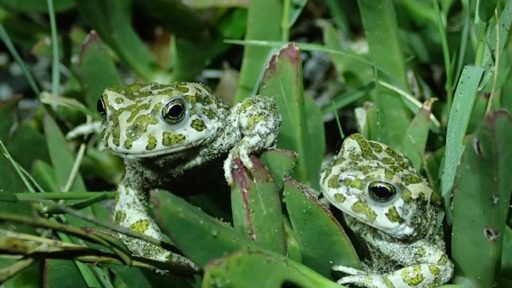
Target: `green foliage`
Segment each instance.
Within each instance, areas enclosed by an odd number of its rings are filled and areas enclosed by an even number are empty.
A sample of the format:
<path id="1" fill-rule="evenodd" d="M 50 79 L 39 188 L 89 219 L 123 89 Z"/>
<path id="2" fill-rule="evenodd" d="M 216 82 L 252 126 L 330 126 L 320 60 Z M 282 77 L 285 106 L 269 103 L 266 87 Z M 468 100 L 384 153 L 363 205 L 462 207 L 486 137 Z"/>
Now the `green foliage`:
<path id="1" fill-rule="evenodd" d="M 6 287 L 158 287 L 173 283 L 173 287 L 337 287 L 331 265 L 359 266 L 357 239 L 349 239 L 339 221 L 319 199 L 319 178 L 322 162 L 335 152 L 341 135 L 357 132 L 401 150 L 426 177 L 444 199 L 445 231 L 457 272 L 451 283 L 441 287 L 507 287 L 512 285 L 512 241 L 510 203 L 512 185 L 510 181 L 512 85 L 510 31 L 512 27 L 512 0 L 394 1 L 351 0 L 347 1 L 321 0 L 219 0 L 213 1 L 141 0 L 35 1 L 0 0 L 0 78 L 0 283 Z M 175 81 L 201 81 L 211 86 L 230 104 L 257 93 L 276 99 L 282 119 L 276 148 L 251 156 L 255 167 L 251 172 L 238 162 L 233 172 L 234 185 L 229 189 L 221 178 L 203 191 L 188 191 L 187 187 L 168 187 L 169 191 L 186 190 L 178 195 L 162 190 L 152 192 L 153 214 L 170 241 L 163 243 L 112 224 L 109 208 L 124 169 L 120 159 L 101 148 L 96 132 L 71 140 L 63 136 L 77 125 L 99 119 L 95 104 L 105 88 L 138 80 L 168 83 Z M 114 234 L 129 234 L 174 252 L 174 260 L 164 263 L 130 255 Z M 210 175 L 193 175 L 197 181 L 208 180 Z M 157 274 L 156 269 L 171 271 L 167 274 Z"/>

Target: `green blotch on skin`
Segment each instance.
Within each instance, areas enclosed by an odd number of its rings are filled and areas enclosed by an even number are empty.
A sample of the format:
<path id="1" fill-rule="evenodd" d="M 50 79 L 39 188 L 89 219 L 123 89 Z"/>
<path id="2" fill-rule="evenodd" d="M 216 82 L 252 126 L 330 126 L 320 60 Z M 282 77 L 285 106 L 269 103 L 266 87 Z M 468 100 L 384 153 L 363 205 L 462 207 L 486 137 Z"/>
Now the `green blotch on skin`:
<path id="1" fill-rule="evenodd" d="M 248 120 L 248 129 L 250 130 L 254 129 L 257 124 L 264 121 L 264 115 L 260 114 L 254 114 L 256 115 L 252 115 Z"/>
<path id="2" fill-rule="evenodd" d="M 183 93 L 186 93 L 190 91 L 190 88 L 189 88 L 187 83 L 185 82 L 179 82 L 174 85 L 175 89 Z"/>
<path id="3" fill-rule="evenodd" d="M 213 110 L 208 108 L 206 108 L 203 110 L 203 114 L 209 119 L 215 119 L 217 117 L 217 113 Z"/>
<path id="4" fill-rule="evenodd" d="M 135 232 L 143 234 L 149 227 L 149 220 L 145 219 L 142 219 L 135 222 L 130 225 L 130 229 Z"/>
<path id="5" fill-rule="evenodd" d="M 402 223 L 403 221 L 403 220 L 400 216 L 395 206 L 392 206 L 385 214 L 387 218 L 388 218 L 390 222 L 397 223 Z"/>
<path id="6" fill-rule="evenodd" d="M 136 140 L 138 139 L 147 132 L 147 128 L 149 125 L 153 125 L 158 124 L 158 121 L 153 117 L 149 115 L 139 115 L 135 120 L 132 125 L 128 126 L 127 130 L 126 131 L 126 139 L 124 144 L 127 149 L 131 148 L 131 143 Z M 130 147 L 126 147 L 128 144 Z"/>
<path id="7" fill-rule="evenodd" d="M 206 129 L 206 126 L 204 122 L 200 119 L 194 119 L 191 124 L 191 127 L 197 131 L 201 132 L 202 131 Z"/>
<path id="8" fill-rule="evenodd" d="M 124 145 L 123 143 L 124 148 L 129 149 L 133 148 L 132 147 L 133 141 L 129 138 L 125 140 Z"/>
<path id="9" fill-rule="evenodd" d="M 393 158 L 395 161 L 399 161 L 401 157 L 399 155 L 396 151 L 389 147 L 386 147 L 385 149 L 385 153 L 389 155 L 389 157 Z"/>
<path id="10" fill-rule="evenodd" d="M 335 193 L 334 196 L 335 201 L 340 202 L 338 203 L 342 203 L 345 202 L 346 198 L 343 194 L 339 193 Z"/>
<path id="11" fill-rule="evenodd" d="M 245 111 L 254 105 L 254 99 L 250 98 L 248 98 L 241 104 L 240 108 L 242 113 L 243 112 Z"/>
<path id="12" fill-rule="evenodd" d="M 115 224 L 119 224 L 123 222 L 126 218 L 126 212 L 122 211 L 116 211 L 114 217 L 114 222 Z"/>
<path id="13" fill-rule="evenodd" d="M 353 212 L 365 215 L 367 220 L 370 222 L 374 222 L 376 220 L 377 216 L 377 214 L 372 209 L 368 207 L 367 203 L 361 202 L 362 201 L 358 201 L 354 203 L 351 208 Z"/>
<path id="14" fill-rule="evenodd" d="M 405 184 L 406 185 L 421 183 L 422 182 L 422 178 L 417 175 L 413 174 L 409 174 L 402 177 L 402 180 Z"/>
<path id="15" fill-rule="evenodd" d="M 361 189 L 363 186 L 361 179 L 357 178 L 351 179 L 352 178 L 347 178 L 343 180 L 343 183 L 347 186 L 357 189 Z"/>
<path id="16" fill-rule="evenodd" d="M 126 122 L 130 122 L 134 120 L 133 119 L 143 113 L 140 111 L 146 110 L 150 108 L 150 104 L 148 103 L 144 103 L 140 104 L 135 104 L 131 105 L 125 109 L 126 112 L 130 111 L 130 114 L 126 121 Z M 149 116 L 145 115 L 143 115 L 147 117 Z"/>
<path id="17" fill-rule="evenodd" d="M 371 145 L 369 141 L 359 134 L 354 135 L 350 137 L 355 140 L 358 144 L 359 147 L 361 151 L 362 157 L 366 159 L 375 159 L 376 157 L 374 153 Z"/>
<path id="18" fill-rule="evenodd" d="M 163 132 L 162 144 L 165 146 L 173 146 L 175 145 L 184 143 L 186 140 L 186 136 L 182 134 L 169 132 Z"/>
<path id="19" fill-rule="evenodd" d="M 120 146 L 120 130 L 119 123 L 114 123 L 114 127 L 112 131 L 112 143 L 117 146 Z"/>
<path id="20" fill-rule="evenodd" d="M 394 173 L 399 173 L 403 171 L 404 170 L 403 168 L 399 166 L 394 165 L 389 167 Z"/>
<path id="21" fill-rule="evenodd" d="M 418 264 L 414 266 L 403 270 L 401 274 L 403 281 L 409 285 L 410 286 L 416 286 L 423 282 L 424 278 L 424 277 L 422 273 L 421 268 Z"/>
<path id="22" fill-rule="evenodd" d="M 196 95 L 188 95 L 185 97 L 188 103 L 193 106 L 197 103 L 197 100 Z"/>
<path id="23" fill-rule="evenodd" d="M 370 166 L 366 165 L 361 165 L 363 166 L 359 166 L 359 170 L 365 175 L 368 175 L 371 171 Z"/>
<path id="24" fill-rule="evenodd" d="M 156 148 L 157 144 L 157 140 L 155 136 L 153 135 L 149 135 L 148 138 L 146 148 L 146 150 L 152 150 Z"/>
<path id="25" fill-rule="evenodd" d="M 394 172 L 389 169 L 384 169 L 384 175 L 387 180 L 392 180 L 395 174 Z"/>
<path id="26" fill-rule="evenodd" d="M 370 142 L 372 148 L 375 153 L 382 153 L 383 151 L 383 147 L 378 143 L 374 142 Z"/>
<path id="27" fill-rule="evenodd" d="M 426 248 L 421 247 L 417 249 L 416 248 L 415 254 L 414 252 L 416 258 L 420 258 L 426 256 L 427 252 L 425 249 Z"/>
<path id="28" fill-rule="evenodd" d="M 444 254 L 442 255 L 441 255 L 437 262 L 437 263 L 441 265 L 445 265 L 448 264 L 449 260 L 447 256 Z"/>
<path id="29" fill-rule="evenodd" d="M 437 276 L 441 274 L 441 272 L 440 268 L 434 265 L 428 265 L 428 268 L 432 275 Z"/>
<path id="30" fill-rule="evenodd" d="M 395 160 L 389 157 L 385 157 L 381 159 L 381 162 L 387 165 L 391 165 L 394 164 L 395 161 L 393 161 Z"/>
<path id="31" fill-rule="evenodd" d="M 335 189 L 340 187 L 341 186 L 339 182 L 339 175 L 332 175 L 329 179 L 327 185 L 328 183 L 328 187 L 331 188 Z"/>
<path id="32" fill-rule="evenodd" d="M 406 202 L 411 202 L 413 200 L 413 196 L 411 191 L 409 189 L 405 188 L 403 189 L 402 190 L 402 199 Z"/>

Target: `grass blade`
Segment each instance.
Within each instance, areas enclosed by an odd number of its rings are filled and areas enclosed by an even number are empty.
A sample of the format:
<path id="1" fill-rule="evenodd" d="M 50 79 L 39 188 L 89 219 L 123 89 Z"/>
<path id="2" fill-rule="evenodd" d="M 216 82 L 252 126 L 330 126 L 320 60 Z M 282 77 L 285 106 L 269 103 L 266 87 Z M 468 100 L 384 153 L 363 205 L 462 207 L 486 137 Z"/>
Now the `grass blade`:
<path id="1" fill-rule="evenodd" d="M 456 91 L 453 104 L 450 112 L 446 135 L 446 144 L 444 161 L 441 171 L 441 194 L 445 201 L 445 207 L 450 208 L 449 202 L 450 194 L 455 178 L 456 172 L 460 158 L 464 150 L 464 145 L 463 141 L 470 118 L 473 105 L 484 70 L 482 67 L 466 66 L 463 71 L 459 80 Z M 448 211 L 447 216 L 450 221 L 450 214 Z"/>

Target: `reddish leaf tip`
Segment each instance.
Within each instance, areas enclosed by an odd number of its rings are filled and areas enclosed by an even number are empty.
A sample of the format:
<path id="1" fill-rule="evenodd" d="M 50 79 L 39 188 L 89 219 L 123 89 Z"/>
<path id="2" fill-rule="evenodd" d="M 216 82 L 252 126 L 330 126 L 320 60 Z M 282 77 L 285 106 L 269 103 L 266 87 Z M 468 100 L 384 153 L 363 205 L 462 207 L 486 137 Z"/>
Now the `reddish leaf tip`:
<path id="1" fill-rule="evenodd" d="M 88 34 L 80 48 L 79 59 L 82 59 L 83 55 L 87 50 L 90 47 L 95 44 L 99 44 L 101 42 L 100 39 L 95 31 L 96 30 L 90 30 L 92 31 Z"/>

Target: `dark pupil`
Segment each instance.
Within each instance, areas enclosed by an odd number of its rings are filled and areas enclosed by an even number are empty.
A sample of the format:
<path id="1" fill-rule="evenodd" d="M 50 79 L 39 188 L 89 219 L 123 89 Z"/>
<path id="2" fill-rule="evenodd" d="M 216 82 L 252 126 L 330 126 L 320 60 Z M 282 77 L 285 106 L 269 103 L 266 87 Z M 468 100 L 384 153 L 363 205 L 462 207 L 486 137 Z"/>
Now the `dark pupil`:
<path id="1" fill-rule="evenodd" d="M 101 116 L 105 115 L 105 109 L 104 104 L 101 98 L 99 98 L 97 102 L 97 111 Z"/>
<path id="2" fill-rule="evenodd" d="M 168 111 L 167 116 L 172 119 L 177 119 L 181 117 L 183 113 L 183 107 L 180 103 L 176 103 L 171 106 Z"/>
<path id="3" fill-rule="evenodd" d="M 395 191 L 394 187 L 390 186 L 390 185 L 378 183 L 370 186 L 369 189 L 370 192 L 372 197 L 376 200 L 380 201 L 387 200 L 392 197 L 395 193 Z"/>

